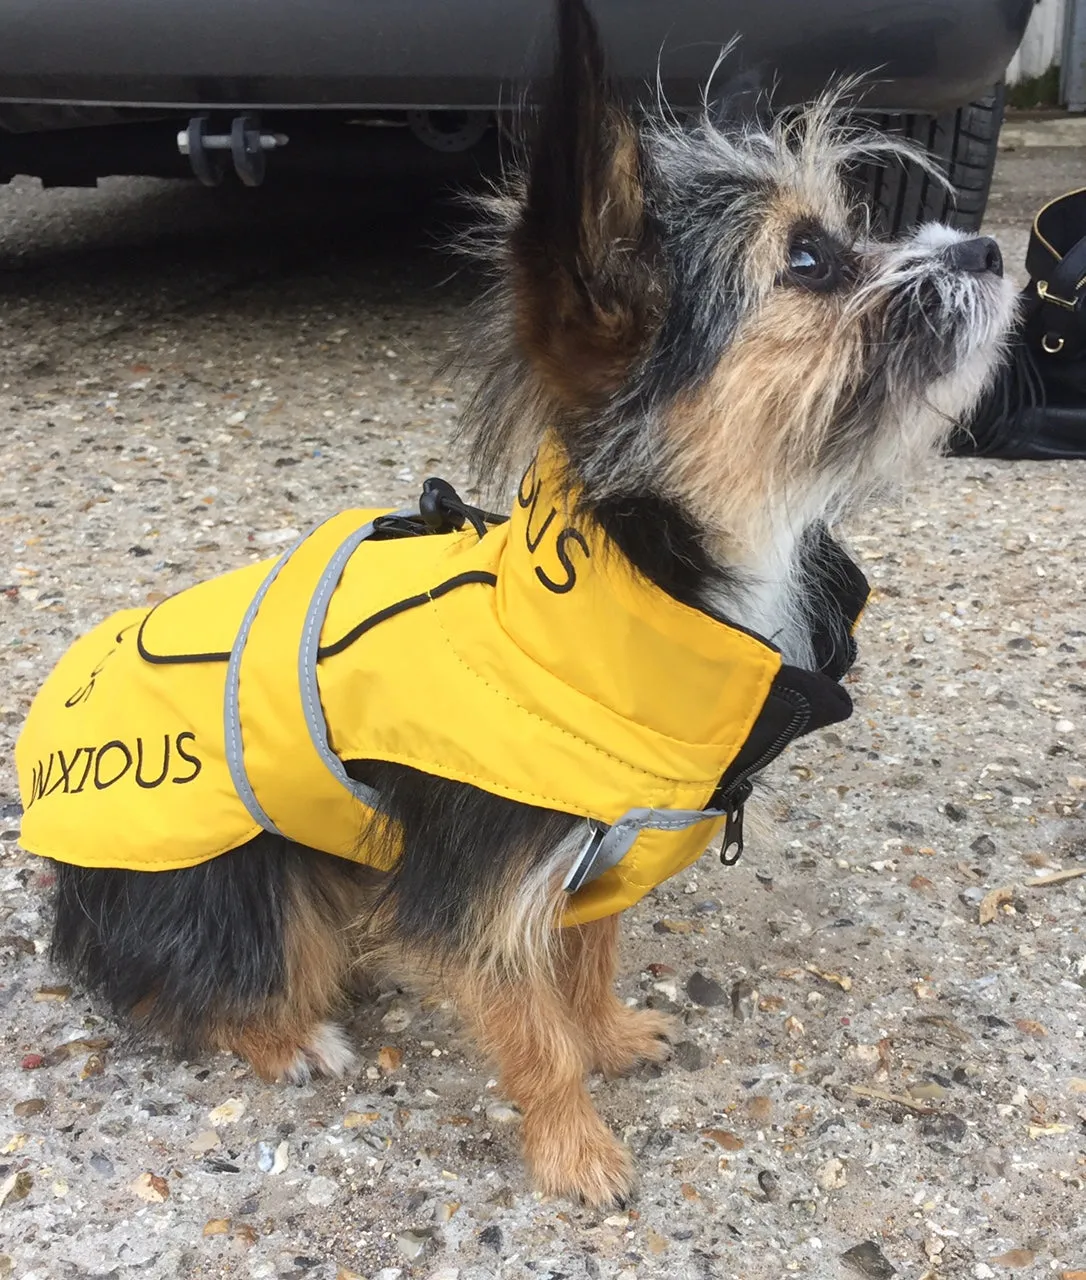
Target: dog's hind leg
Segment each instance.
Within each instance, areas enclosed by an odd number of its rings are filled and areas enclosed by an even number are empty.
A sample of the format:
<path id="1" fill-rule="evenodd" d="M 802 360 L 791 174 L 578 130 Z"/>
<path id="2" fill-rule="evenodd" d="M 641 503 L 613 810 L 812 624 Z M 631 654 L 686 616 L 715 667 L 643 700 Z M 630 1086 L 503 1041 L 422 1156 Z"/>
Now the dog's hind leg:
<path id="1" fill-rule="evenodd" d="M 244 846 L 189 869 L 153 872 L 57 865 L 53 956 L 80 980 L 105 996 L 114 1009 L 187 1054 L 209 1047 L 238 1052 L 265 1078 L 301 1080 L 315 1070 L 341 1075 L 354 1061 L 340 1030 L 329 1020 L 342 1003 L 354 958 L 355 922 L 361 917 L 366 885 L 364 868 L 263 834 Z"/>
<path id="2" fill-rule="evenodd" d="M 344 1004 L 351 981 L 354 923 L 361 914 L 351 878 L 323 855 L 312 855 L 312 860 L 293 869 L 287 878 L 283 928 L 283 984 L 260 1008 L 242 1019 L 227 1017 L 211 1022 L 209 1041 L 248 1060 L 259 1075 L 268 1080 L 304 1083 L 315 1073 L 340 1078 L 357 1064 L 342 1027 L 330 1019 Z"/>
<path id="3" fill-rule="evenodd" d="M 617 998 L 613 989 L 617 960 L 619 915 L 612 916 L 563 930 L 559 984 L 567 1002 L 568 1015 L 578 1027 L 589 1050 L 589 1065 L 609 1077 L 624 1074 L 640 1062 L 661 1062 L 668 1056 L 676 1025 L 670 1016 L 652 1010 L 630 1008 Z"/>
<path id="4" fill-rule="evenodd" d="M 634 1174 L 630 1153 L 613 1135 L 596 1112 L 585 1087 L 585 1074 L 591 1054 L 579 1027 L 569 1018 L 564 996 L 549 978 L 502 979 L 468 972 L 448 983 L 463 1015 L 467 1018 L 483 1048 L 497 1061 L 502 1089 L 519 1107 L 523 1117 L 521 1134 L 525 1158 L 537 1186 L 546 1193 L 578 1197 L 595 1206 L 624 1201 L 632 1189 Z"/>

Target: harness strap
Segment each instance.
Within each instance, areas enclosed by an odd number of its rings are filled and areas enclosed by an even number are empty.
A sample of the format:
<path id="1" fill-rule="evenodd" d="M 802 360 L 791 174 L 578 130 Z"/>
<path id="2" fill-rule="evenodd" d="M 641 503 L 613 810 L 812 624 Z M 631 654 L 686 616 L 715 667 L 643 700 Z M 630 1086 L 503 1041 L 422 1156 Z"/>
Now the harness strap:
<path id="1" fill-rule="evenodd" d="M 329 741 L 329 725 L 321 702 L 317 666 L 320 656 L 320 638 L 334 592 L 352 555 L 370 537 L 424 536 L 460 526 L 468 519 L 480 534 L 502 518 L 463 504 L 450 484 L 429 479 L 423 490 L 428 509 L 404 508 L 358 524 L 358 512 L 346 511 L 318 524 L 284 552 L 260 586 L 242 620 L 228 662 L 224 698 L 225 747 L 228 768 L 234 787 L 253 820 L 270 833 L 306 844 L 306 813 L 321 805 L 325 825 L 334 811 L 349 814 L 335 835 L 336 850 L 347 857 L 356 852 L 366 810 L 381 811 L 380 792 L 351 778 Z M 326 803 L 342 787 L 356 804 L 343 809 Z M 261 725 L 261 729 L 247 745 L 243 725 Z M 292 769 L 271 771 L 273 761 L 294 761 Z M 296 671 L 297 683 L 282 679 L 282 672 Z M 309 599 L 299 621 L 298 599 Z M 274 779 L 274 787 L 260 778 Z"/>
<path id="2" fill-rule="evenodd" d="M 683 831 L 703 822 L 716 822 L 729 816 L 729 811 L 724 809 L 678 810 L 651 808 L 635 808 L 629 810 L 610 827 L 595 821 L 589 821 L 585 844 L 563 882 L 563 889 L 572 894 L 623 860 L 642 833 L 649 830 L 668 831 Z"/>
<path id="3" fill-rule="evenodd" d="M 224 737 L 226 761 L 234 788 L 253 819 L 266 831 L 275 835 L 283 835 L 259 802 L 246 770 L 243 751 L 239 693 L 241 662 L 256 615 L 269 590 L 283 568 L 298 549 L 321 526 L 317 525 L 301 537 L 280 556 L 255 594 L 244 615 L 229 656 L 224 693 Z"/>
<path id="4" fill-rule="evenodd" d="M 327 720 L 321 703 L 317 674 L 320 636 L 332 597 L 348 561 L 360 545 L 375 534 L 375 522 L 371 521 L 352 532 L 343 540 L 329 561 L 317 584 L 307 609 L 298 655 L 298 680 L 311 744 L 328 769 L 356 799 L 374 811 L 382 808 L 377 790 L 350 777 L 343 763 L 329 745 Z M 393 518 L 407 517 L 415 514 L 411 509 L 393 513 Z"/>
<path id="5" fill-rule="evenodd" d="M 322 523 L 286 551 L 266 578 L 244 618 L 229 659 L 224 705 L 228 765 L 234 785 L 254 820 L 268 831 L 305 845 L 315 829 L 323 832 L 324 849 L 349 858 L 356 854 L 367 811 L 379 800 L 374 790 L 352 780 L 328 743 L 328 730 L 317 687 L 316 663 L 320 632 L 329 602 L 351 553 L 374 532 L 374 521 L 359 522 L 360 512 L 347 510 Z M 310 601 L 304 612 L 297 607 L 299 599 Z M 355 803 L 342 804 L 344 789 Z M 293 671 L 296 679 L 283 677 Z"/>

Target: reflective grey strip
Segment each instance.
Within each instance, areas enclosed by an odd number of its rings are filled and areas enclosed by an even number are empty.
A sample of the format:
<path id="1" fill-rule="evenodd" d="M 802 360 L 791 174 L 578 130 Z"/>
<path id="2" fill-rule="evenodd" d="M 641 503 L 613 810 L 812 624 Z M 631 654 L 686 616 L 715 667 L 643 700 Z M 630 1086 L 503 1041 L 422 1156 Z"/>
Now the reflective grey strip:
<path id="1" fill-rule="evenodd" d="M 270 587 L 288 560 L 321 525 L 319 523 L 297 540 L 279 558 L 255 594 L 243 618 L 230 653 L 226 675 L 224 698 L 224 736 L 227 764 L 235 790 L 253 819 L 271 834 L 283 835 L 260 805 L 245 769 L 241 729 L 239 689 L 241 662 L 254 619 Z"/>
<path id="2" fill-rule="evenodd" d="M 563 884 L 565 891 L 574 892 L 620 862 L 630 850 L 642 831 L 649 830 L 681 831 L 705 821 L 713 821 L 727 816 L 726 810 L 678 810 L 643 808 L 629 810 L 610 827 L 591 821 L 584 848 L 571 868 Z"/>
<path id="3" fill-rule="evenodd" d="M 328 726 L 320 699 L 317 671 L 320 637 L 331 599 L 348 561 L 360 544 L 371 536 L 374 530 L 373 522 L 369 522 L 349 535 L 337 549 L 319 579 L 308 608 L 299 651 L 298 676 L 303 705 L 312 743 L 330 772 L 352 795 L 370 808 L 381 808 L 379 793 L 373 788 L 350 778 L 342 762 L 332 749 L 328 740 Z M 390 513 L 393 518 L 419 514 L 416 507 Z"/>

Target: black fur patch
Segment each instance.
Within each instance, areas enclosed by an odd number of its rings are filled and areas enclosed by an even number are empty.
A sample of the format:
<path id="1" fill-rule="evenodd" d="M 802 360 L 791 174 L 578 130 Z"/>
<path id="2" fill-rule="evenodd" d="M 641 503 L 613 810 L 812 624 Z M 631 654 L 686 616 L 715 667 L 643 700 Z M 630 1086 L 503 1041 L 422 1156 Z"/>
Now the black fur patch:
<path id="1" fill-rule="evenodd" d="M 402 765 L 371 761 L 354 761 L 347 767 L 352 776 L 379 790 L 387 819 L 373 835 L 400 848 L 401 857 L 381 896 L 393 909 L 394 928 L 402 938 L 452 953 L 472 942 L 471 927 L 477 925 L 479 908 L 490 902 L 497 908 L 499 898 L 507 893 L 510 868 L 525 873 L 543 863 L 580 820 L 574 816 L 541 809 L 485 792 L 466 784 L 435 777 Z M 463 726 L 465 735 L 475 731 L 471 725 Z"/>
<path id="2" fill-rule="evenodd" d="M 688 185 L 677 193 L 672 187 L 673 177 L 648 166 L 646 202 L 658 227 L 666 268 L 668 305 L 636 395 L 642 402 L 662 406 L 703 386 L 716 368 L 735 333 L 743 308 L 745 248 L 754 235 L 768 195 L 764 183 L 707 170 L 686 176 Z M 726 240 L 721 228 L 729 228 Z"/>
<path id="3" fill-rule="evenodd" d="M 289 883 L 298 879 L 310 892 L 319 893 L 313 860 L 332 861 L 328 856 L 264 834 L 241 847 L 192 868 L 155 873 L 58 864 L 51 956 L 123 1014 L 131 1013 L 141 1001 L 155 997 L 148 1025 L 182 1047 L 201 1044 L 208 1019 L 241 1018 L 254 1013 L 283 989 L 285 970 L 283 942 Z M 353 864 L 342 863 L 348 874 Z"/>
<path id="4" fill-rule="evenodd" d="M 648 580 L 680 602 L 701 609 L 707 586 L 722 579 L 725 573 L 710 555 L 694 522 L 675 504 L 654 494 L 605 499 L 589 508 L 591 515 L 625 558 Z"/>

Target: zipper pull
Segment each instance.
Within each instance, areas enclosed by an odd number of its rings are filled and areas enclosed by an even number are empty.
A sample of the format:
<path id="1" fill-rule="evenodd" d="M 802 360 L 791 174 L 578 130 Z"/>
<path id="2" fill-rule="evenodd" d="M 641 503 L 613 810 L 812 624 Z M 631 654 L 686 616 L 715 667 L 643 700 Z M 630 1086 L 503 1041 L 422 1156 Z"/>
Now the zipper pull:
<path id="1" fill-rule="evenodd" d="M 748 780 L 743 780 L 728 795 L 724 835 L 720 855 L 721 864 L 731 866 L 738 862 L 744 850 L 744 807 L 753 790 L 753 784 Z"/>

